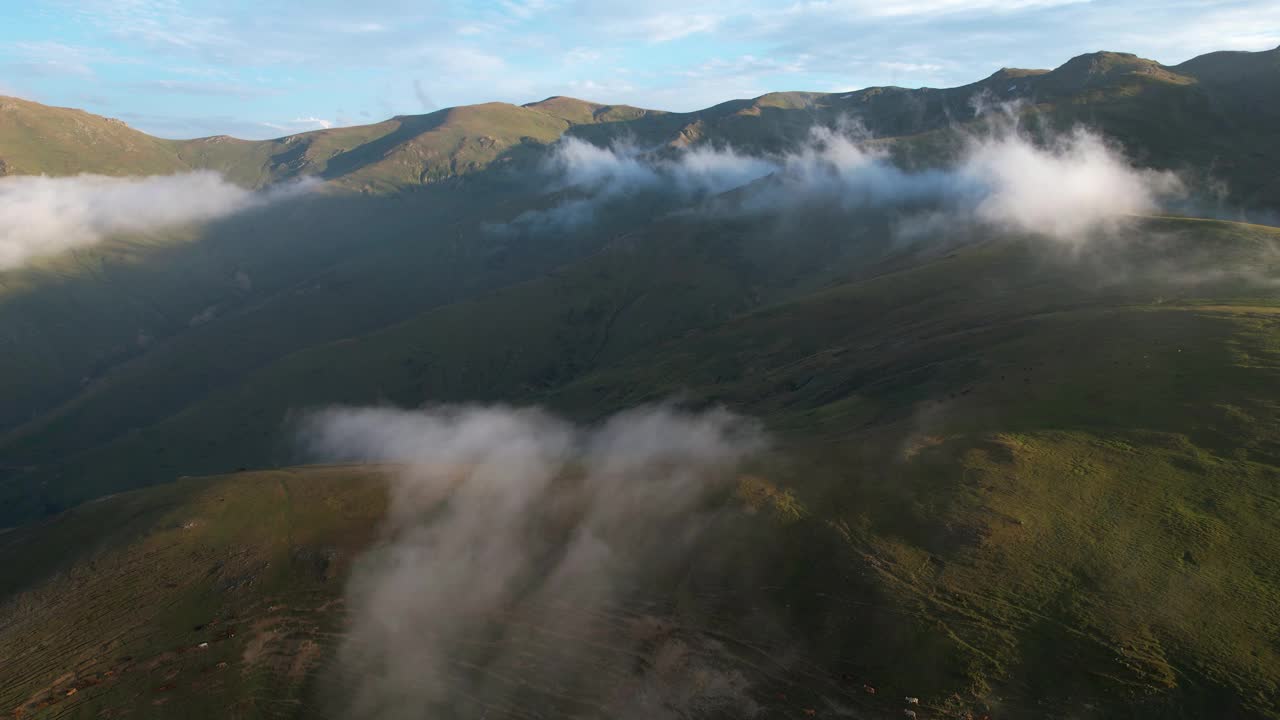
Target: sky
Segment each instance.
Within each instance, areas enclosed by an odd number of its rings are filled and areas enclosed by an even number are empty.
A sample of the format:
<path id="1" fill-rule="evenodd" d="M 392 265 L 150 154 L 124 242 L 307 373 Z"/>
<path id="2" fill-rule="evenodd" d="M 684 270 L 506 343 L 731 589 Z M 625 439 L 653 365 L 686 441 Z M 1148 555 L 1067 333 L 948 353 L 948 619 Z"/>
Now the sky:
<path id="1" fill-rule="evenodd" d="M 457 105 L 491 101 L 526 103 L 557 95 L 676 111 L 694 110 L 727 100 L 783 90 L 838 92 L 878 85 L 949 87 L 978 80 L 1003 67 L 1052 68 L 1079 54 L 1101 50 L 1129 51 L 1170 65 L 1213 50 L 1266 50 L 1280 45 L 1280 3 L 1275 0 L 729 0 L 648 0 L 632 3 L 573 0 L 270 0 L 0 0 L 0 94 L 89 110 L 163 137 L 182 138 L 224 134 L 256 139 L 333 126 L 360 124 Z"/>

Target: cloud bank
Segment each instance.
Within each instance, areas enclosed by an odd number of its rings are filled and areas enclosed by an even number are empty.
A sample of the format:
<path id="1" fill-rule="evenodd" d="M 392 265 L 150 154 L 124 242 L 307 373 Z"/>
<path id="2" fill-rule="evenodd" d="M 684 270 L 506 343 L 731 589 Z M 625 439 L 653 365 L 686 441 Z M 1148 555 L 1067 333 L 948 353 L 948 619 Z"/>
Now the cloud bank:
<path id="1" fill-rule="evenodd" d="M 113 177 L 87 174 L 73 177 L 17 176 L 0 178 L 0 271 L 21 267 L 33 258 L 56 254 L 70 249 L 92 245 L 112 235 L 148 232 L 216 219 L 303 193 L 315 187 L 319 181 L 310 180 L 261 191 L 250 191 L 228 182 L 218 173 L 203 171 L 165 176 Z"/>
<path id="2" fill-rule="evenodd" d="M 734 480 L 739 466 L 766 443 L 757 425 L 723 411 L 692 414 L 656 406 L 619 414 L 595 428 L 577 427 L 533 408 L 451 407 L 415 412 L 384 409 L 334 409 L 314 415 L 305 423 L 302 437 L 313 456 L 328 460 L 388 461 L 404 464 L 392 479 L 385 543 L 356 563 L 347 593 L 351 624 L 339 652 L 343 691 L 351 704 L 345 717 L 389 719 L 483 714 L 479 705 L 502 704 L 511 687 L 490 687 L 492 678 L 547 676 L 563 695 L 589 691 L 574 685 L 576 676 L 589 686 L 607 680 L 609 673 L 567 666 L 590 656 L 583 633 L 594 617 L 610 615 L 632 587 L 655 585 L 663 575 L 680 570 L 715 504 L 707 502 Z"/>
<path id="3" fill-rule="evenodd" d="M 908 235 L 928 234 L 944 224 L 964 223 L 1078 243 L 1099 232 L 1110 230 L 1129 216 L 1156 212 L 1164 200 L 1180 195 L 1182 186 L 1174 175 L 1134 167 L 1121 152 L 1099 136 L 1082 128 L 1038 143 L 1013 124 L 997 119 L 992 131 L 964 136 L 958 156 L 952 162 L 933 168 L 909 170 L 894 163 L 883 146 L 872 143 L 854 126 L 814 129 L 806 142 L 788 153 L 752 156 L 728 147 L 702 146 L 670 154 L 647 152 L 627 143 L 602 148 L 572 137 L 559 142 L 548 166 L 572 196 L 551 210 L 527 213 L 512 224 L 536 229 L 589 222 L 603 205 L 635 193 L 669 193 L 684 203 L 738 188 L 744 188 L 732 202 L 718 202 L 719 212 L 744 213 L 777 212 L 819 203 L 850 209 L 890 209 L 902 215 L 901 230 Z"/>

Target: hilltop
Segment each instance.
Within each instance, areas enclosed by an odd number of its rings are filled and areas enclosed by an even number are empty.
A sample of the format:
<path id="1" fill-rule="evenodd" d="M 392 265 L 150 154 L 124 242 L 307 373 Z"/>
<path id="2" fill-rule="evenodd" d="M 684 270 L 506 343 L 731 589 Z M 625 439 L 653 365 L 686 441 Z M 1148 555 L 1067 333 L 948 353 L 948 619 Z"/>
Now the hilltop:
<path id="1" fill-rule="evenodd" d="M 159 174 L 202 169 L 217 170 L 235 182 L 254 187 L 308 175 L 339 180 L 352 189 L 381 191 L 410 187 L 472 172 L 529 144 L 550 143 L 575 125 L 602 122 L 622 122 L 646 116 L 649 111 L 623 106 L 606 106 L 561 96 L 522 106 L 498 103 L 445 109 L 425 115 L 399 116 L 375 124 L 312 131 L 265 141 L 250 141 L 224 136 L 174 141 L 151 137 L 115 120 L 72 109 L 51 107 L 20 99 L 0 97 L 0 175 L 99 173 L 109 175 Z"/>

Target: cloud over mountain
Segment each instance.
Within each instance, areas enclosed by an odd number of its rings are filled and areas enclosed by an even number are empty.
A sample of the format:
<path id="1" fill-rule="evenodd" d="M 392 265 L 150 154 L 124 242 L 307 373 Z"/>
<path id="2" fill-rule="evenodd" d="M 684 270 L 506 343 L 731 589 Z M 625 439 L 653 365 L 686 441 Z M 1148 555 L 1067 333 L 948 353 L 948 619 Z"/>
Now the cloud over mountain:
<path id="1" fill-rule="evenodd" d="M 420 717 L 423 709 L 445 710 L 466 697 L 491 697 L 482 686 L 484 673 L 461 677 L 459 666 L 502 668 L 505 663 L 527 664 L 529 651 L 511 634 L 495 636 L 476 654 L 477 639 L 491 634 L 496 617 L 517 617 L 534 626 L 557 623 L 568 611 L 545 617 L 545 607 L 561 605 L 580 618 L 611 609 L 630 588 L 647 583 L 678 566 L 705 526 L 708 498 L 731 485 L 742 462 L 763 448 L 765 440 L 756 424 L 720 410 L 696 414 L 660 407 L 641 408 L 618 415 L 593 428 L 578 427 L 536 409 L 470 406 L 437 408 L 419 412 L 365 408 L 336 408 L 310 417 L 301 438 L 316 458 L 400 463 L 391 484 L 385 543 L 356 564 L 347 592 L 352 624 L 340 650 L 341 674 L 353 700 L 346 717 L 387 719 Z M 565 629 L 554 652 L 541 651 L 538 663 L 572 655 L 581 636 Z"/>
<path id="2" fill-rule="evenodd" d="M 891 209 L 904 216 L 900 224 L 906 234 L 923 234 L 940 221 L 968 223 L 1077 243 L 1095 231 L 1110 229 L 1127 216 L 1157 211 L 1162 200 L 1180 195 L 1182 186 L 1173 174 L 1133 167 L 1121 152 L 1096 133 L 1081 128 L 1037 142 L 1011 122 L 998 120 L 990 131 L 963 135 L 960 152 L 951 162 L 910 170 L 895 163 L 885 148 L 870 141 L 856 126 L 814 128 L 805 143 L 785 153 L 752 155 L 727 147 L 700 146 L 675 152 L 646 150 L 622 142 L 603 148 L 572 137 L 559 142 L 548 166 L 559 178 L 554 187 L 572 192 L 557 207 L 519 217 L 513 224 L 538 229 L 588 222 L 602 205 L 635 193 L 670 193 L 687 202 L 743 187 L 737 198 L 717 204 L 717 211 L 748 214 L 783 211 L 817 203 L 839 206 L 853 212 L 862 209 Z"/>
<path id="3" fill-rule="evenodd" d="M 215 172 L 203 171 L 193 173 L 143 177 L 111 177 L 95 175 L 55 178 L 40 176 L 17 176 L 0 178 L 0 270 L 19 268 L 31 259 L 90 245 L 116 234 L 141 233 L 215 219 L 302 193 L 315 186 L 317 181 L 300 182 L 256 192 L 234 185 Z"/>

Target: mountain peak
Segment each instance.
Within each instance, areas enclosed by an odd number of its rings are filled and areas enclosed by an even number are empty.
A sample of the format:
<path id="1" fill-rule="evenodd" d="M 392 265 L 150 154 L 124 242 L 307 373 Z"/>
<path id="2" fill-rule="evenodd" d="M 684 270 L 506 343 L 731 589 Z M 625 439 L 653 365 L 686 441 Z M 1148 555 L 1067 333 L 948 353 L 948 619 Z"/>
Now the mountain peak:
<path id="1" fill-rule="evenodd" d="M 1138 71 L 1161 67 L 1159 63 L 1143 58 L 1131 53 L 1104 51 L 1098 51 L 1077 56 L 1070 59 L 1053 72 L 1060 72 L 1093 76 L 1100 75 L 1105 76 L 1120 72 L 1127 72 Z"/>
<path id="2" fill-rule="evenodd" d="M 1049 84 L 1065 89 L 1076 89 L 1109 84 L 1125 79 L 1137 79 L 1174 84 L 1187 84 L 1193 80 L 1175 72 L 1155 61 L 1129 53 L 1106 51 L 1099 51 L 1076 56 L 1044 76 Z"/>
<path id="3" fill-rule="evenodd" d="M 1037 76 L 1046 74 L 1052 71 L 1041 69 L 1032 69 L 1003 67 L 998 70 L 986 78 L 987 81 L 996 81 L 1013 80 L 1031 76 Z"/>
<path id="4" fill-rule="evenodd" d="M 1280 46 L 1274 49 L 1255 52 L 1243 51 L 1217 51 L 1198 56 L 1174 67 L 1178 72 L 1194 77 L 1202 82 L 1221 83 L 1232 85 L 1245 85 L 1263 83 L 1275 83 L 1280 80 Z"/>
<path id="5" fill-rule="evenodd" d="M 626 105 L 608 105 L 566 96 L 552 96 L 543 100 L 525 104 L 520 107 L 541 112 L 574 125 L 580 125 L 631 119 L 656 112 Z"/>

